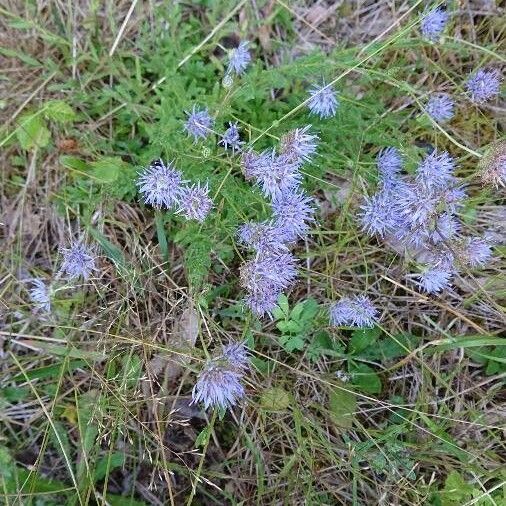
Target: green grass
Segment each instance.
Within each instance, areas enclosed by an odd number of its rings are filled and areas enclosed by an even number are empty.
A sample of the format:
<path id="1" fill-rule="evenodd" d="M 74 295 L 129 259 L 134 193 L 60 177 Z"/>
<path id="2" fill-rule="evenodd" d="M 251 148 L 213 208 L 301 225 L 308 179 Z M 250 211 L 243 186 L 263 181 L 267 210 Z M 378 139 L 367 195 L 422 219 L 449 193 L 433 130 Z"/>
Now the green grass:
<path id="1" fill-rule="evenodd" d="M 461 11 L 436 47 L 420 39 L 416 26 L 422 2 L 394 5 L 395 14 L 380 2 L 367 8 L 378 13 L 366 35 L 355 25 L 356 3 L 346 2 L 318 23 L 304 2 L 200 1 L 186 4 L 49 2 L 42 10 L 32 1 L 0 8 L 4 47 L 0 130 L 3 242 L 0 269 L 0 503 L 8 505 L 256 504 L 506 506 L 506 489 L 503 396 L 505 369 L 503 246 L 494 247 L 495 261 L 486 270 L 467 273 L 452 292 L 436 298 L 420 294 L 406 276 L 414 264 L 361 232 L 355 216 L 363 194 L 373 192 L 378 178 L 373 158 L 381 146 L 398 146 L 407 157 L 407 170 L 412 172 L 428 144 L 449 151 L 459 160 L 458 175 L 467 181 L 470 198 L 461 213 L 467 229 L 477 234 L 501 224 L 501 191 L 480 184 L 478 166 L 490 145 L 501 139 L 501 105 L 477 108 L 465 101 L 462 82 L 475 67 L 503 64 L 504 29 L 497 14 Z M 208 107 L 220 132 L 228 121 L 238 121 L 245 141 L 257 150 L 273 146 L 286 131 L 311 123 L 321 140 L 316 161 L 304 167 L 306 189 L 318 199 L 320 210 L 312 235 L 295 251 L 301 260 L 301 278 L 271 320 L 258 321 L 242 309 L 238 273 L 247 252 L 235 241 L 239 224 L 268 217 L 267 201 L 242 176 L 238 157 L 228 156 L 212 138 L 195 145 L 182 130 L 185 113 L 195 103 Z M 202 225 L 140 205 L 135 184 L 137 172 L 157 157 L 175 161 L 189 180 L 209 180 L 216 208 Z M 252 352 L 252 369 L 246 378 L 247 401 L 224 416 L 190 404 L 192 386 L 204 360 L 229 339 L 245 339 Z M 89 282 L 63 287 L 55 293 L 53 316 L 43 320 L 32 313 L 25 281 L 37 276 L 48 280 L 58 268 L 58 247 L 82 232 L 98 250 L 100 270 Z M 382 309 L 381 325 L 371 330 L 330 329 L 325 307 L 341 296 L 368 291 Z M 335 84 L 342 102 L 336 117 L 322 122 L 307 114 L 307 86 L 322 78 Z M 225 51 L 243 37 L 254 41 L 254 64 L 229 87 L 223 84 Z M 455 120 L 441 128 L 420 112 L 430 90 L 451 89 L 459 106 Z"/>

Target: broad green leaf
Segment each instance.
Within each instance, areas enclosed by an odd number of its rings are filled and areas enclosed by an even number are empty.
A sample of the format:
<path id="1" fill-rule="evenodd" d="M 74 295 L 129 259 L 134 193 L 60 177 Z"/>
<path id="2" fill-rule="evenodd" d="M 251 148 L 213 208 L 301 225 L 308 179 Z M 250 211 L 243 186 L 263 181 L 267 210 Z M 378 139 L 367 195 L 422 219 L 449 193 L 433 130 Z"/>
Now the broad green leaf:
<path id="1" fill-rule="evenodd" d="M 473 487 L 467 483 L 457 471 L 453 470 L 449 474 L 446 479 L 444 488 L 441 493 L 443 506 L 454 506 L 463 504 L 470 495 L 472 493 Z"/>
<path id="2" fill-rule="evenodd" d="M 358 329 L 352 332 L 352 336 L 350 342 L 350 349 L 351 353 L 357 354 L 366 349 L 370 347 L 378 338 L 381 334 L 381 329 L 374 327 L 369 329 Z"/>
<path id="3" fill-rule="evenodd" d="M 380 378 L 372 368 L 365 364 L 359 363 L 361 364 L 355 364 L 351 369 L 353 376 L 353 384 L 362 390 L 368 393 L 375 394 L 380 393 L 382 388 L 382 384 Z"/>
<path id="4" fill-rule="evenodd" d="M 261 397 L 260 402 L 262 408 L 267 411 L 280 411 L 284 410 L 288 408 L 290 404 L 290 395 L 283 388 L 279 387 L 272 387 L 264 392 Z"/>
<path id="5" fill-rule="evenodd" d="M 61 100 L 54 100 L 46 103 L 43 110 L 46 118 L 55 121 L 63 123 L 72 121 L 75 119 L 76 115 L 72 107 L 65 102 Z"/>
<path id="6" fill-rule="evenodd" d="M 357 403 L 356 397 L 354 393 L 336 387 L 329 393 L 329 409 L 331 420 L 335 425 L 346 428 L 351 428 L 352 426 Z"/>
<path id="7" fill-rule="evenodd" d="M 90 174 L 94 180 L 100 183 L 114 183 L 118 178 L 122 169 L 124 169 L 127 165 L 120 157 L 105 157 L 90 164 L 91 169 Z"/>
<path id="8" fill-rule="evenodd" d="M 51 137 L 50 133 L 43 118 L 37 113 L 32 113 L 30 114 L 25 114 L 20 118 L 16 132 L 18 140 L 22 148 L 26 150 L 29 150 L 36 147 L 42 148 L 48 145 Z"/>
<path id="9" fill-rule="evenodd" d="M 94 481 L 96 482 L 100 481 L 113 470 L 119 468 L 123 466 L 125 462 L 125 453 L 115 452 L 98 460 L 95 470 L 94 475 Z"/>

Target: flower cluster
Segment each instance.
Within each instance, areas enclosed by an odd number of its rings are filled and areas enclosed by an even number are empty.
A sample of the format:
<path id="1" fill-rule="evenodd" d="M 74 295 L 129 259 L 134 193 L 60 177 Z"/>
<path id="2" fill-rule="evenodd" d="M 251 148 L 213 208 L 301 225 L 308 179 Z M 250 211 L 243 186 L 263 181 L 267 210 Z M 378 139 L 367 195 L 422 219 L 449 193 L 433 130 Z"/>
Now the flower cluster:
<path id="1" fill-rule="evenodd" d="M 244 224 L 239 228 L 238 235 L 240 242 L 254 251 L 254 256 L 242 266 L 240 276 L 242 285 L 247 291 L 246 304 L 258 317 L 272 312 L 281 293 L 293 283 L 297 274 L 296 260 L 289 250 L 292 245 L 308 234 L 310 225 L 314 220 L 314 201 L 299 188 L 302 180 L 301 166 L 310 160 L 316 151 L 318 137 L 309 132 L 310 126 L 299 129 L 295 129 L 281 138 L 279 154 L 273 149 L 260 153 L 249 151 L 242 155 L 242 168 L 246 179 L 255 181 L 265 196 L 271 199 L 272 218 L 266 222 Z"/>
<path id="2" fill-rule="evenodd" d="M 173 161 L 165 164 L 161 159 L 153 163 L 140 174 L 137 181 L 137 185 L 145 203 L 157 208 L 174 209 L 188 220 L 204 221 L 211 209 L 213 204 L 209 194 L 209 188 L 207 184 L 203 185 L 199 183 L 190 185 L 184 180 L 181 172 L 175 168 Z"/>
<path id="3" fill-rule="evenodd" d="M 399 242 L 419 258 L 423 258 L 425 264 L 418 277 L 421 288 L 429 293 L 439 292 L 450 284 L 452 276 L 462 267 L 483 267 L 491 257 L 491 246 L 486 239 L 465 237 L 460 234 L 461 226 L 456 214 L 466 196 L 464 187 L 455 176 L 455 160 L 447 153 L 434 150 L 421 161 L 414 176 L 388 175 L 381 169 L 384 157 L 383 152 L 378 156 L 378 166 L 380 174 L 379 190 L 373 195 L 367 198 L 361 208 L 360 218 L 364 231 L 369 234 Z"/>
<path id="4" fill-rule="evenodd" d="M 448 21 L 449 16 L 445 9 L 438 7 L 424 13 L 420 26 L 423 36 L 432 42 L 437 42 L 439 39 Z"/>
<path id="5" fill-rule="evenodd" d="M 431 95 L 428 101 L 425 109 L 428 115 L 438 123 L 442 123 L 451 119 L 454 115 L 454 107 L 455 105 L 453 100 L 448 94 L 442 93 Z"/>
<path id="6" fill-rule="evenodd" d="M 249 368 L 249 358 L 247 350 L 244 343 L 233 342 L 222 347 L 222 353 L 218 356 L 207 361 L 200 373 L 192 392 L 193 403 L 202 402 L 205 408 L 214 407 L 225 409 L 232 407 L 245 395 L 244 387 L 241 383 L 244 373 Z"/>

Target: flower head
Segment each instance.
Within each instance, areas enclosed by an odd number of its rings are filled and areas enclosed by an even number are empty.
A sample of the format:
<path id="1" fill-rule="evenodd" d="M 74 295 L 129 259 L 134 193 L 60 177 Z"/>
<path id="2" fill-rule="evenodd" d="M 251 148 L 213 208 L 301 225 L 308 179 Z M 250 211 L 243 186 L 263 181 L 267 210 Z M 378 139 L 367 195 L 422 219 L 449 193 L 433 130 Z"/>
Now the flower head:
<path id="1" fill-rule="evenodd" d="M 278 299 L 282 292 L 282 290 L 274 287 L 269 287 L 262 291 L 258 291 L 247 294 L 244 300 L 245 305 L 252 311 L 252 313 L 259 317 L 266 315 L 266 314 L 270 316 L 272 312 L 277 306 Z"/>
<path id="2" fill-rule="evenodd" d="M 313 85 L 309 90 L 310 98 L 308 102 L 308 106 L 311 112 L 312 113 L 317 115 L 322 119 L 334 116 L 336 113 L 339 103 L 335 91 L 331 85 L 325 85 L 324 82 L 321 86 L 317 85 Z"/>
<path id="3" fill-rule="evenodd" d="M 200 182 L 190 186 L 183 187 L 179 200 L 179 208 L 177 212 L 182 214 L 187 219 L 203 222 L 209 213 L 213 205 L 212 199 L 209 196 L 209 190 L 207 182 L 204 186 L 200 186 Z"/>
<path id="4" fill-rule="evenodd" d="M 440 37 L 448 21 L 449 17 L 448 13 L 443 9 L 440 6 L 425 13 L 421 22 L 421 30 L 424 37 L 433 42 L 436 42 Z"/>
<path id="5" fill-rule="evenodd" d="M 50 313 L 51 309 L 51 305 L 50 288 L 41 280 L 36 278 L 31 281 L 32 285 L 31 289 L 29 291 L 29 296 L 31 301 L 34 305 L 36 310 L 46 313 Z"/>
<path id="6" fill-rule="evenodd" d="M 304 237 L 307 233 L 309 229 L 309 223 L 314 221 L 314 215 L 315 211 L 314 204 L 314 200 L 303 192 L 294 190 L 282 193 L 275 194 L 272 199 L 272 206 L 275 226 L 285 242 L 294 242 L 300 237 Z"/>
<path id="7" fill-rule="evenodd" d="M 237 127 L 237 123 L 229 122 L 229 127 L 221 137 L 219 144 L 222 145 L 226 149 L 231 148 L 233 153 L 237 151 L 241 151 L 241 145 L 245 143 L 240 140 L 239 132 Z"/>
<path id="8" fill-rule="evenodd" d="M 240 371 L 232 369 L 227 360 L 219 359 L 208 360 L 201 372 L 193 389 L 192 394 L 194 404 L 201 401 L 204 405 L 204 408 L 215 407 L 226 409 L 235 405 L 245 394 L 244 388 L 241 383 L 242 375 Z"/>
<path id="9" fill-rule="evenodd" d="M 425 109 L 428 115 L 438 123 L 442 123 L 451 119 L 454 115 L 454 102 L 450 95 L 443 93 L 439 93 L 431 96 L 428 101 Z"/>
<path id="10" fill-rule="evenodd" d="M 484 69 L 480 69 L 472 75 L 467 81 L 465 86 L 472 102 L 476 104 L 481 104 L 495 97 L 499 94 L 501 77 L 499 71 L 495 69 L 488 70 Z"/>
<path id="11" fill-rule="evenodd" d="M 237 48 L 233 49 L 230 51 L 228 67 L 227 68 L 227 74 L 234 73 L 240 75 L 244 73 L 247 67 L 251 61 L 251 56 L 248 50 L 249 41 L 242 41 Z"/>
<path id="12" fill-rule="evenodd" d="M 376 159 L 377 163 L 378 170 L 380 174 L 383 179 L 388 179 L 395 178 L 401 170 L 403 165 L 403 161 L 401 156 L 399 152 L 396 148 L 392 147 L 388 147 L 381 150 Z"/>
<path id="13" fill-rule="evenodd" d="M 455 160 L 445 151 L 441 153 L 434 149 L 429 155 L 427 155 L 417 168 L 417 181 L 423 183 L 429 188 L 444 188 L 446 187 L 455 180 L 453 173 L 455 169 Z"/>
<path id="14" fill-rule="evenodd" d="M 417 276 L 420 281 L 420 285 L 423 290 L 428 293 L 436 293 L 449 286 L 450 286 L 450 282 L 453 272 L 450 270 L 443 267 L 430 267 L 425 270 Z"/>
<path id="15" fill-rule="evenodd" d="M 464 260 L 472 267 L 483 267 L 489 261 L 492 256 L 492 250 L 489 242 L 483 238 L 477 237 L 470 237 L 465 240 L 464 247 Z"/>
<path id="16" fill-rule="evenodd" d="M 308 132 L 312 125 L 308 125 L 301 129 L 295 129 L 282 136 L 280 144 L 280 152 L 284 155 L 291 161 L 297 162 L 301 164 L 310 160 L 316 151 L 318 139 L 318 136 Z"/>
<path id="17" fill-rule="evenodd" d="M 338 302 L 333 304 L 330 309 L 330 323 L 334 326 L 341 326 L 343 325 L 362 328 L 374 326 L 377 319 L 378 311 L 370 300 L 367 295 L 356 295 L 349 297 L 344 297 Z"/>
<path id="18" fill-rule="evenodd" d="M 65 275 L 67 279 L 71 280 L 82 277 L 86 280 L 90 277 L 92 272 L 96 270 L 95 263 L 95 257 L 90 249 L 85 244 L 80 241 L 74 243 L 68 248 L 60 248 L 60 253 L 62 254 L 63 258 L 59 273 Z"/>
<path id="19" fill-rule="evenodd" d="M 361 222 L 363 230 L 369 235 L 375 235 L 382 237 L 393 230 L 398 225 L 398 218 L 397 203 L 391 192 L 381 191 L 371 196 L 366 198 L 364 204 L 360 207 L 359 218 Z"/>
<path id="20" fill-rule="evenodd" d="M 161 159 L 152 164 L 140 174 L 136 184 L 139 188 L 139 191 L 142 195 L 145 203 L 151 205 L 156 208 L 171 208 L 178 204 L 180 194 L 182 190 L 183 176 L 179 170 L 175 169 L 172 162 L 168 162 L 166 166 Z"/>
<path id="21" fill-rule="evenodd" d="M 185 111 L 188 117 L 185 123 L 184 128 L 189 136 L 193 136 L 195 144 L 200 139 L 205 139 L 211 131 L 215 120 L 209 115 L 207 108 L 200 110 L 194 105 L 192 111 L 192 112 Z"/>
<path id="22" fill-rule="evenodd" d="M 227 359 L 232 367 L 237 370 L 247 369 L 249 366 L 249 357 L 247 348 L 245 346 L 244 342 L 231 342 L 222 347 L 222 356 Z"/>
<path id="23" fill-rule="evenodd" d="M 299 170 L 298 164 L 292 161 L 284 155 L 276 155 L 275 150 L 264 153 L 254 163 L 253 168 L 253 174 L 264 195 L 268 197 L 272 197 L 279 193 L 290 191 L 296 187 L 301 182 L 302 176 Z"/>
<path id="24" fill-rule="evenodd" d="M 253 249 L 259 254 L 267 254 L 267 255 L 280 253 L 286 251 L 287 251 L 287 245 L 283 242 L 284 238 L 276 226 L 269 222 L 258 223 L 250 222 L 240 226 L 238 230 L 238 238 L 241 243 Z"/>

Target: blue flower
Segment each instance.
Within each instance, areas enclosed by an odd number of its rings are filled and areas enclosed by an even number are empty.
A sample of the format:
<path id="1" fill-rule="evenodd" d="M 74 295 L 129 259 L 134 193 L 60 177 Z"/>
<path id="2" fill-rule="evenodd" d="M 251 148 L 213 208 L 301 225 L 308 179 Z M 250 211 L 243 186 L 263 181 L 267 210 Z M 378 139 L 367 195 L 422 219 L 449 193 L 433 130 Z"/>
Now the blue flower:
<path id="1" fill-rule="evenodd" d="M 440 7 L 425 12 L 423 18 L 421 22 L 421 30 L 424 37 L 433 42 L 436 42 L 440 37 L 448 21 L 449 17 L 448 13 Z"/>
<path id="2" fill-rule="evenodd" d="M 231 368 L 228 360 L 218 359 L 209 360 L 204 366 L 192 391 L 193 403 L 201 402 L 204 404 L 204 408 L 215 407 L 226 409 L 235 405 L 239 400 L 245 396 L 244 388 L 241 383 L 242 373 L 238 370 Z"/>
<path id="3" fill-rule="evenodd" d="M 388 180 L 396 177 L 402 169 L 403 163 L 402 157 L 397 149 L 393 147 L 388 147 L 381 150 L 376 159 L 378 170 L 382 178 Z"/>
<path id="4" fill-rule="evenodd" d="M 439 93 L 431 96 L 428 101 L 425 109 L 428 115 L 438 123 L 442 123 L 451 119 L 454 115 L 454 102 L 450 95 L 443 93 Z"/>
<path id="5" fill-rule="evenodd" d="M 192 111 L 192 112 L 185 111 L 188 117 L 185 123 L 184 128 L 189 136 L 193 136 L 195 144 L 200 139 L 204 139 L 212 132 L 212 128 L 214 124 L 214 119 L 209 114 L 207 108 L 200 110 L 194 105 Z"/>
<path id="6" fill-rule="evenodd" d="M 470 237 L 465 239 L 464 252 L 464 259 L 472 268 L 485 266 L 489 261 L 492 256 L 492 250 L 488 241 L 479 237 Z"/>
<path id="7" fill-rule="evenodd" d="M 248 351 L 244 343 L 245 342 L 231 342 L 226 345 L 222 347 L 222 356 L 230 363 L 231 367 L 236 370 L 240 370 L 247 369 L 250 361 Z"/>
<path id="8" fill-rule="evenodd" d="M 177 212 L 182 214 L 187 219 L 203 222 L 209 213 L 213 205 L 212 199 L 209 196 L 209 189 L 207 183 L 203 186 L 199 183 L 189 186 L 183 187 L 179 196 L 179 208 Z"/>
<path id="9" fill-rule="evenodd" d="M 450 282 L 453 272 L 450 270 L 443 267 L 430 267 L 417 276 L 419 279 L 421 288 L 428 293 L 436 293 L 441 291 L 441 290 L 450 286 Z"/>
<path id="10" fill-rule="evenodd" d="M 322 82 L 322 86 L 314 85 L 309 89 L 310 97 L 308 102 L 308 106 L 311 112 L 323 119 L 330 117 L 335 116 L 339 103 L 335 91 L 331 85 L 326 85 Z"/>
<path id="11" fill-rule="evenodd" d="M 364 204 L 360 207 L 359 218 L 361 222 L 363 230 L 369 235 L 376 235 L 380 237 L 384 237 L 388 233 L 392 232 L 398 224 L 398 216 L 397 201 L 393 197 L 395 195 L 387 191 L 381 191 L 369 197 L 366 198 Z"/>
<path id="12" fill-rule="evenodd" d="M 272 287 L 267 287 L 262 291 L 256 291 L 247 295 L 244 300 L 246 306 L 258 317 L 262 317 L 266 314 L 270 316 L 272 312 L 277 306 L 278 299 L 282 292 L 282 290 L 271 286 Z"/>
<path id="13" fill-rule="evenodd" d="M 30 300 L 34 305 L 36 310 L 46 313 L 51 313 L 51 301 L 50 288 L 40 279 L 36 278 L 31 281 L 32 287 L 29 291 Z"/>
<path id="14" fill-rule="evenodd" d="M 481 69 L 469 78 L 465 86 L 472 102 L 476 104 L 481 104 L 499 95 L 501 77 L 499 71 L 496 69 L 487 70 L 485 69 Z"/>
<path id="15" fill-rule="evenodd" d="M 231 50 L 230 52 L 229 61 L 227 69 L 227 74 L 234 73 L 240 75 L 244 73 L 246 68 L 250 64 L 251 60 L 251 56 L 248 50 L 249 41 L 242 41 L 237 48 Z"/>
<path id="16" fill-rule="evenodd" d="M 449 213 L 445 213 L 437 218 L 434 231 L 430 233 L 428 238 L 432 243 L 436 244 L 447 241 L 452 238 L 456 236 L 459 231 L 461 227 L 460 223 L 455 217 L 455 216 Z"/>
<path id="17" fill-rule="evenodd" d="M 60 253 L 62 254 L 63 258 L 59 273 L 65 275 L 67 279 L 72 280 L 81 277 L 87 280 L 95 269 L 95 257 L 89 248 L 80 241 L 74 243 L 68 248 L 60 248 Z"/>
<path id="18" fill-rule="evenodd" d="M 239 132 L 237 127 L 237 123 L 229 122 L 229 127 L 221 137 L 219 144 L 222 145 L 226 149 L 231 148 L 233 153 L 237 151 L 241 151 L 241 145 L 245 143 L 240 140 Z"/>
<path id="19" fill-rule="evenodd" d="M 299 238 L 303 238 L 307 233 L 309 229 L 309 223 L 313 222 L 315 210 L 314 205 L 314 199 L 307 196 L 304 192 L 295 190 L 275 194 L 272 199 L 272 205 L 274 220 L 274 224 L 284 241 L 289 242 L 294 242 Z"/>
<path id="20" fill-rule="evenodd" d="M 308 125 L 301 129 L 295 129 L 282 136 L 280 143 L 280 152 L 287 157 L 290 161 L 296 162 L 302 165 L 302 163 L 310 161 L 317 148 L 318 136 L 308 132 L 312 125 Z"/>
<path id="21" fill-rule="evenodd" d="M 275 254 L 287 251 L 287 245 L 283 242 L 284 238 L 276 226 L 275 226 L 270 222 L 257 223 L 251 222 L 240 226 L 238 230 L 238 238 L 241 243 L 253 249 L 260 254 Z"/>
<path id="22" fill-rule="evenodd" d="M 268 152 L 264 152 L 251 166 L 251 172 L 255 178 L 257 183 L 266 197 L 272 197 L 279 193 L 290 191 L 299 185 L 303 175 L 299 171 L 298 163 L 292 161 L 283 155 L 276 155 L 274 149 Z"/>
<path id="23" fill-rule="evenodd" d="M 182 189 L 183 177 L 181 172 L 173 167 L 173 162 L 170 162 L 165 165 L 162 160 L 157 160 L 141 173 L 136 183 L 143 197 L 145 204 L 151 205 L 156 208 L 165 208 L 169 209 L 175 206 L 179 203 L 179 199 Z"/>
<path id="24" fill-rule="evenodd" d="M 455 179 L 453 175 L 455 168 L 455 160 L 445 151 L 441 153 L 434 149 L 430 154 L 425 157 L 419 165 L 417 169 L 417 173 L 416 177 L 418 182 L 422 183 L 431 189 L 440 189 L 448 187 L 449 183 L 454 183 Z"/>
<path id="25" fill-rule="evenodd" d="M 338 302 L 333 304 L 330 309 L 330 323 L 334 326 L 348 326 L 361 328 L 374 326 L 377 319 L 378 311 L 370 300 L 368 296 L 364 295 L 356 295 L 349 297 L 344 297 Z"/>

